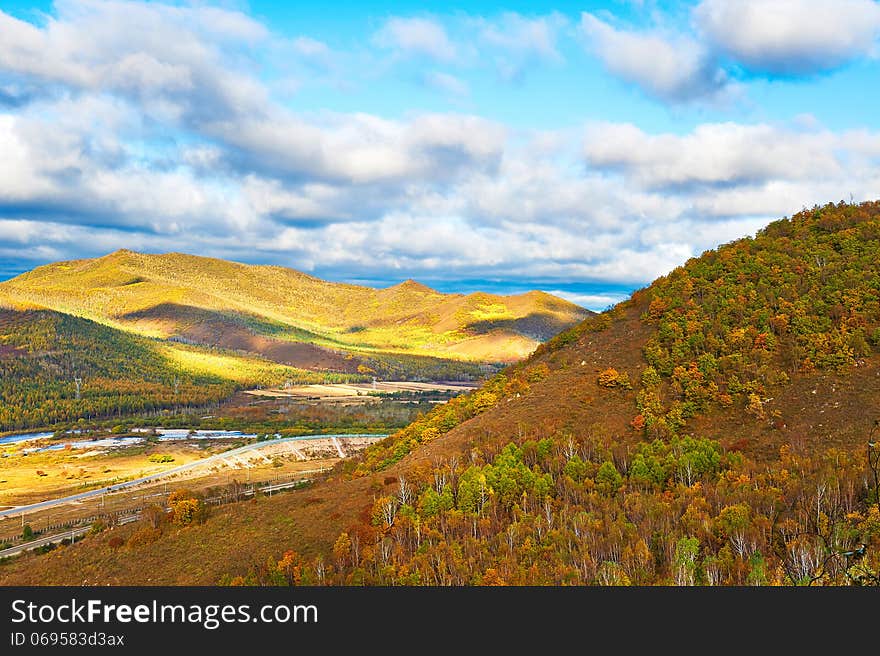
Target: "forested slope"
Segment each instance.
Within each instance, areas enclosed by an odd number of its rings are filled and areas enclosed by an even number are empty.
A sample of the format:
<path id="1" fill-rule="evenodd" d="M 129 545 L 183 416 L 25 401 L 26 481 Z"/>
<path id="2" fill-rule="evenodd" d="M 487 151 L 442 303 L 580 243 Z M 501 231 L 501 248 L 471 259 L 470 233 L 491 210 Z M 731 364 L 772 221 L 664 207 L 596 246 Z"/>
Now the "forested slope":
<path id="1" fill-rule="evenodd" d="M 46 310 L 16 311 L 0 307 L 0 432 L 34 426 L 44 427 L 90 419 L 142 413 L 164 408 L 198 407 L 223 400 L 242 386 L 276 384 L 287 379 L 321 383 L 325 376 L 253 358 L 218 353 L 178 344 L 163 345 L 153 340 L 121 331 L 84 319 Z"/>
<path id="2" fill-rule="evenodd" d="M 811 209 L 694 259 L 611 310 L 558 335 L 523 362 L 508 368 L 479 390 L 437 408 L 307 490 L 224 510 L 197 527 L 166 526 L 154 543 L 114 549 L 99 535 L 74 548 L 0 569 L 1 582 L 144 583 L 148 563 L 151 583 L 513 584 L 880 584 L 880 514 L 877 425 L 880 409 L 880 203 L 842 204 Z M 137 528 L 113 529 L 120 536 Z"/>

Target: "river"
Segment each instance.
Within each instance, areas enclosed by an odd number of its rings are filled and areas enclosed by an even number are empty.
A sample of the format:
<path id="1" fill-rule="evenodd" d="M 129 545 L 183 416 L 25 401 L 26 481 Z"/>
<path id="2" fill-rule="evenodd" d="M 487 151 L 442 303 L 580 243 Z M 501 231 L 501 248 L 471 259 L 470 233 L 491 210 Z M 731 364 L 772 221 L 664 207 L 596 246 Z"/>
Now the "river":
<path id="1" fill-rule="evenodd" d="M 86 449 L 128 446 L 144 442 L 146 438 L 138 436 L 107 437 L 95 439 L 88 438 L 77 440 L 73 439 L 77 434 L 70 434 L 70 439 L 66 438 L 59 439 L 56 443 L 49 446 L 28 449 L 28 452 L 33 452 L 65 449 L 68 444 L 75 449 Z M 251 439 L 256 438 L 257 434 L 248 434 L 241 431 L 219 430 L 197 430 L 193 432 L 189 429 L 164 429 L 158 428 L 155 433 L 160 441 L 226 439 L 240 438 Z M 52 438 L 55 434 L 47 431 L 37 433 L 27 433 L 11 435 L 0 438 L 0 446 Z M 149 433 L 152 429 L 134 429 L 134 432 Z"/>

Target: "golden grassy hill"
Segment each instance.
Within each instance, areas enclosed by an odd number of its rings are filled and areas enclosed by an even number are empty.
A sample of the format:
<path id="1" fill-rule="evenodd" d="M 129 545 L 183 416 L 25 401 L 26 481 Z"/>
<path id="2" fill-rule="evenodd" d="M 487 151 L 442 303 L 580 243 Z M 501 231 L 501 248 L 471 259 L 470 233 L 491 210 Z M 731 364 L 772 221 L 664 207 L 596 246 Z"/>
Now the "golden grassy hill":
<path id="1" fill-rule="evenodd" d="M 591 314 L 587 310 L 541 291 L 509 296 L 486 294 L 442 294 L 412 280 L 384 289 L 329 282 L 278 266 L 256 266 L 178 253 L 155 255 L 121 250 L 100 258 L 62 262 L 44 266 L 0 284 L 0 296 L 7 304 L 45 308 L 90 319 L 134 333 L 261 354 L 274 361 L 295 366 L 346 371 L 346 364 L 337 352 L 395 353 L 479 362 L 511 362 L 525 357 L 540 343 Z"/>
<path id="2" fill-rule="evenodd" d="M 756 238 L 743 239 L 697 257 L 613 309 L 562 333 L 473 392 L 439 407 L 308 489 L 219 509 L 203 524 L 184 527 L 168 524 L 147 542 L 136 537 L 139 526 L 121 527 L 46 556 L 26 558 L 0 568 L 0 584 L 198 584 L 232 583 L 443 584 L 880 585 L 880 458 L 877 436 L 880 401 L 880 202 L 815 208 L 767 226 Z"/>

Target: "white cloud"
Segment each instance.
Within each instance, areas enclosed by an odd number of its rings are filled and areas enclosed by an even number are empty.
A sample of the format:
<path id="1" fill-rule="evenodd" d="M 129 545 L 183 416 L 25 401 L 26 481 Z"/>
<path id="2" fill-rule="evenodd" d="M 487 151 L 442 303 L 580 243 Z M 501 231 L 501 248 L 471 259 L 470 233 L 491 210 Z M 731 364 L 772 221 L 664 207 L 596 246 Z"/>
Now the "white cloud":
<path id="1" fill-rule="evenodd" d="M 0 218 L 0 258 L 17 264 L 32 262 L 31 266 L 59 260 L 101 256 L 120 248 L 152 252 L 181 251 L 181 236 L 140 232 L 110 227 L 59 223 L 46 220 L 8 219 Z M 218 257 L 241 258 L 245 254 L 240 247 L 240 238 L 236 235 L 215 235 L 203 233 L 199 234 L 198 249 L 192 249 L 188 252 L 211 254 Z"/>
<path id="2" fill-rule="evenodd" d="M 56 123 L 32 116 L 0 115 L 0 147 L 5 155 L 0 161 L 0 213 L 31 211 L 36 215 L 53 216 L 55 221 L 96 225 L 116 225 L 156 232 L 177 233 L 188 227 L 208 232 L 246 227 L 250 222 L 236 191 L 214 180 L 197 179 L 185 168 L 159 169 L 152 163 L 143 163 L 110 135 L 88 132 L 89 125 L 74 127 L 69 120 L 79 113 L 76 103 L 64 103 L 61 108 L 69 111 L 68 120 Z"/>
<path id="3" fill-rule="evenodd" d="M 470 95 L 470 88 L 464 81 L 459 78 L 447 73 L 436 71 L 426 73 L 424 80 L 427 85 L 450 96 L 457 97 L 464 97 Z"/>
<path id="4" fill-rule="evenodd" d="M 382 204 L 365 192 L 358 194 L 356 198 L 343 187 L 317 182 L 307 182 L 298 186 L 282 184 L 279 180 L 261 178 L 254 175 L 247 175 L 242 184 L 242 190 L 256 216 L 268 217 L 285 224 L 307 224 L 362 220 L 374 217 L 377 213 L 381 213 Z"/>
<path id="5" fill-rule="evenodd" d="M 311 67 L 321 72 L 329 72 L 334 68 L 336 55 L 327 44 L 319 40 L 306 36 L 300 36 L 290 41 L 289 46 L 298 59 L 303 61 Z"/>
<path id="6" fill-rule="evenodd" d="M 468 171 L 492 168 L 503 149 L 505 131 L 501 126 L 475 116 L 426 114 L 406 122 L 392 121 L 365 114 L 326 116 L 323 122 L 312 123 L 290 113 L 277 112 L 272 119 L 243 117 L 211 126 L 210 133 L 239 151 L 242 166 L 282 177 L 308 176 L 325 181 L 344 181 L 358 185 L 385 182 L 405 182 L 413 177 L 441 182 Z"/>
<path id="7" fill-rule="evenodd" d="M 330 54 L 330 49 L 326 44 L 318 40 L 309 37 L 301 36 L 293 40 L 292 45 L 293 49 L 298 53 L 303 56 L 311 58 L 327 58 Z"/>
<path id="8" fill-rule="evenodd" d="M 837 150 L 838 138 L 832 133 L 825 131 L 797 131 L 766 125 L 744 125 L 732 123 L 699 125 L 691 134 L 682 135 L 668 134 L 650 135 L 631 124 L 602 124 L 594 126 L 589 130 L 585 145 L 585 157 L 592 167 L 621 171 L 645 186 L 659 188 L 681 185 L 737 185 L 757 183 L 775 178 L 799 180 L 818 179 L 841 175 L 846 169 L 845 163 L 840 161 Z"/>
<path id="9" fill-rule="evenodd" d="M 0 159 L 0 198 L 10 202 L 26 199 L 48 193 L 52 190 L 51 172 L 59 165 L 64 166 L 65 161 L 71 161 L 72 155 L 69 151 L 61 157 L 56 157 L 64 152 L 64 148 L 51 148 L 47 154 L 36 148 L 17 130 L 16 117 L 3 114 L 0 118 L 0 151 L 3 155 Z"/>
<path id="10" fill-rule="evenodd" d="M 493 19 L 480 18 L 472 21 L 472 26 L 477 29 L 478 39 L 482 46 L 484 57 L 493 59 L 495 67 L 504 80 L 519 80 L 529 67 L 540 62 L 559 64 L 564 61 L 558 45 L 562 30 L 568 25 L 568 19 L 561 14 L 555 12 L 544 16 L 529 17 L 513 12 L 506 12 Z"/>
<path id="11" fill-rule="evenodd" d="M 807 74 L 833 69 L 854 58 L 871 53 L 880 34 L 880 4 L 871 0 L 705 0 L 694 11 L 695 21 L 713 45 L 750 71 L 761 73 L 787 75 Z"/>
<path id="12" fill-rule="evenodd" d="M 562 57 L 557 46 L 559 32 L 569 21 L 559 13 L 533 18 L 529 18 L 513 12 L 506 12 L 495 21 L 481 21 L 482 25 L 480 36 L 485 43 L 498 48 L 540 58 L 549 61 L 561 61 Z"/>
<path id="13" fill-rule="evenodd" d="M 26 22 L 17 19 L 0 11 L 0 65 L 4 70 L 42 77 L 51 80 L 63 81 L 84 86 L 89 83 L 91 75 L 88 69 L 77 63 L 66 61 L 72 46 L 62 32 L 61 36 L 51 22 L 45 31 Z M 50 34 L 57 35 L 53 38 Z"/>
<path id="14" fill-rule="evenodd" d="M 398 181 L 438 170 L 439 178 L 452 177 L 467 169 L 494 165 L 504 133 L 499 127 L 476 117 L 421 116 L 405 123 L 356 114 L 305 119 L 271 102 L 267 88 L 248 67 L 250 44 L 268 39 L 266 29 L 243 14 L 206 8 L 88 0 L 66 0 L 58 6 L 58 16 L 41 29 L 0 14 L 0 68 L 44 82 L 58 82 L 83 95 L 108 93 L 125 101 L 167 129 L 186 129 L 220 146 L 225 157 L 220 157 L 216 148 L 210 151 L 213 164 L 259 170 L 274 176 L 307 176 L 365 184 L 380 181 Z M 391 19 L 385 27 L 403 48 L 423 48 L 443 59 L 451 47 L 442 27 L 424 19 Z M 301 36 L 289 45 L 301 55 L 316 58 L 328 57 L 329 50 L 324 43 Z M 464 84 L 447 74 L 436 74 L 430 81 L 451 93 L 465 93 Z M 191 149 L 186 154 L 189 163 L 198 165 Z"/>
<path id="15" fill-rule="evenodd" d="M 580 28 L 589 48 L 602 60 L 609 72 L 639 87 L 647 94 L 667 102 L 684 102 L 697 100 L 726 101 L 736 97 L 743 87 L 732 81 L 729 69 L 739 68 L 751 73 L 788 76 L 807 75 L 834 69 L 858 57 L 875 56 L 880 35 L 880 4 L 875 0 L 704 0 L 691 11 L 692 28 L 690 32 L 657 28 L 638 30 L 617 27 L 591 13 L 582 13 Z M 662 14 L 655 13 L 655 19 L 662 22 Z"/>
<path id="16" fill-rule="evenodd" d="M 267 91 L 248 71 L 248 49 L 266 40 L 269 35 L 265 27 L 241 13 L 206 7 L 179 7 L 159 3 L 89 0 L 59 0 L 56 4 L 57 17 L 48 19 L 44 28 L 39 28 L 0 12 L 0 68 L 9 74 L 32 77 L 46 84 L 61 84 L 74 93 L 110 92 L 143 104 L 144 109 L 172 115 L 196 123 L 221 115 L 257 110 L 266 103 Z"/>
<path id="17" fill-rule="evenodd" d="M 623 205 L 637 221 L 638 230 L 624 240 L 624 246 L 637 245 L 654 258 L 667 249 L 683 257 L 689 247 L 695 255 L 708 248 L 754 232 L 771 220 L 813 205 L 852 198 L 858 201 L 880 197 L 880 134 L 864 130 L 836 132 L 814 125 L 810 128 L 779 125 L 745 125 L 724 123 L 699 125 L 687 134 L 649 134 L 629 124 L 602 124 L 589 127 L 585 141 L 585 156 L 588 169 L 610 184 L 615 181 L 632 195 Z"/>
<path id="18" fill-rule="evenodd" d="M 589 226 L 594 229 L 596 234 L 618 223 L 621 217 L 636 207 L 643 194 L 633 194 L 596 176 L 584 176 L 580 169 L 571 170 L 562 162 L 536 158 L 509 148 L 499 170 L 492 174 L 474 175 L 463 181 L 458 190 L 461 201 L 457 209 L 488 223 L 495 224 L 504 223 L 525 225 L 543 222 L 566 226 L 573 231 L 583 226 L 585 218 L 589 216 Z M 511 225 L 511 229 L 518 230 L 522 228 Z"/>
<path id="19" fill-rule="evenodd" d="M 568 19 L 556 12 L 542 16 L 529 17 L 513 12 L 505 12 L 491 18 L 458 16 L 443 22 L 433 17 L 390 17 L 372 37 L 373 45 L 393 52 L 397 60 L 424 58 L 440 63 L 473 68 L 488 65 L 494 67 L 504 80 L 519 80 L 529 67 L 541 62 L 562 63 L 564 60 L 558 44 L 563 28 L 568 25 Z M 424 80 L 436 86 L 460 86 L 458 78 L 447 79 L 448 73 L 430 73 L 423 76 Z M 463 95 L 458 89 L 453 95 Z"/>
<path id="20" fill-rule="evenodd" d="M 695 40 L 679 35 L 669 35 L 654 31 L 633 31 L 617 29 L 586 11 L 581 18 L 581 30 L 587 41 L 587 47 L 598 55 L 610 72 L 638 86 L 648 94 L 664 100 L 679 102 L 707 99 L 719 99 L 728 87 L 727 75 L 717 65 L 705 47 Z"/>
<path id="21" fill-rule="evenodd" d="M 374 36 L 374 42 L 381 47 L 392 49 L 403 54 L 423 56 L 442 62 L 453 62 L 457 57 L 457 51 L 455 46 L 451 41 L 443 25 L 433 19 L 413 17 L 391 17 Z"/>
<path id="22" fill-rule="evenodd" d="M 546 292 L 557 296 L 588 309 L 599 312 L 624 300 L 628 297 L 624 294 L 590 294 L 560 290 L 547 290 Z"/>

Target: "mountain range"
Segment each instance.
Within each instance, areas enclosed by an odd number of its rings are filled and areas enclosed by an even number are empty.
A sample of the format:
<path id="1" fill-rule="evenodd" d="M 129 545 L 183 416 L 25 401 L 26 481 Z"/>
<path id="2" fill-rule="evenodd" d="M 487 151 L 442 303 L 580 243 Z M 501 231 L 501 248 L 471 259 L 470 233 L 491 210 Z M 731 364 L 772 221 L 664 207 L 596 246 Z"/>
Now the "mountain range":
<path id="1" fill-rule="evenodd" d="M 0 299 L 83 317 L 136 334 L 259 353 L 274 361 L 290 365 L 345 370 L 351 365 L 327 352 L 394 352 L 459 360 L 511 362 L 525 357 L 540 343 L 589 315 L 590 311 L 539 290 L 509 297 L 485 293 L 444 294 L 411 280 L 383 289 L 324 281 L 294 270 L 276 266 L 249 265 L 180 253 L 154 255 L 122 250 L 97 259 L 60 262 L 38 268 L 0 284 Z"/>
<path id="2" fill-rule="evenodd" d="M 216 402 L 243 385 L 278 385 L 287 382 L 333 382 L 371 379 L 477 379 L 502 365 L 523 358 L 544 341 L 593 313 L 567 301 L 539 291 L 510 296 L 487 294 L 443 294 L 411 280 L 383 289 L 329 282 L 284 267 L 250 265 L 179 253 L 155 255 L 120 250 L 101 258 L 51 263 L 0 284 L 0 400 L 0 430 L 166 407 Z M 76 393 L 75 379 L 82 379 L 85 389 Z"/>

